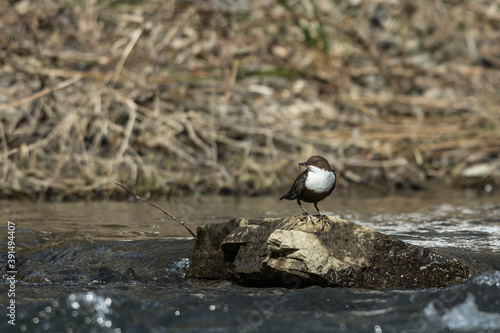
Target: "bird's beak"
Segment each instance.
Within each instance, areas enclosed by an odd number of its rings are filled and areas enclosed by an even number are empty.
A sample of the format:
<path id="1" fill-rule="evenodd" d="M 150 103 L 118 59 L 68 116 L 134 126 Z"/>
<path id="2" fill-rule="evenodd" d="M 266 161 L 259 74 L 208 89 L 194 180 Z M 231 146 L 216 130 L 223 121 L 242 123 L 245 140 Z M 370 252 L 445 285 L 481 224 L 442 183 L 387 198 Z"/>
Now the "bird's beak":
<path id="1" fill-rule="evenodd" d="M 307 166 L 307 163 L 306 162 L 302 162 L 297 164 L 300 166 Z"/>

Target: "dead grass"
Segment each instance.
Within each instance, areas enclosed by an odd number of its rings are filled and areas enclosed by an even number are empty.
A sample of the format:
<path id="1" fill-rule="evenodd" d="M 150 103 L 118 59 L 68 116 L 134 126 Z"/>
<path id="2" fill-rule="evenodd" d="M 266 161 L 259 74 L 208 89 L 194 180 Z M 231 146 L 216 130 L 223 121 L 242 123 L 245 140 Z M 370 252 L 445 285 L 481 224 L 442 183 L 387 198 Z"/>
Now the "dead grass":
<path id="1" fill-rule="evenodd" d="M 355 183 L 384 187 L 406 186 L 419 187 L 432 179 L 452 185 L 483 186 L 500 184 L 500 28 L 500 10 L 488 1 L 422 3 L 367 0 L 359 3 L 336 1 L 285 2 L 252 1 L 245 7 L 230 6 L 221 1 L 204 5 L 188 2 L 150 0 L 137 4 L 125 1 L 46 2 L 23 0 L 0 7 L 0 186 L 3 197 L 22 195 L 57 198 L 112 196 L 115 181 L 130 185 L 138 190 L 173 194 L 183 191 L 209 193 L 229 190 L 235 193 L 259 193 L 287 186 L 297 171 L 296 164 L 312 154 L 323 154 L 341 174 L 341 187 Z"/>

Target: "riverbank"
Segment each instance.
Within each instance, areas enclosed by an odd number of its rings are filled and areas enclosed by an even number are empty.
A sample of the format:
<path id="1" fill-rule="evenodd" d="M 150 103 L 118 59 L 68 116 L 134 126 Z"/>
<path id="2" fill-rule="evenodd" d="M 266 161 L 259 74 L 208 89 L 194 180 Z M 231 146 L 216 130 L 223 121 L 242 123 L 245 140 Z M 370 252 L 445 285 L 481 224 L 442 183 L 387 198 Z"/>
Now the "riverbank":
<path id="1" fill-rule="evenodd" d="M 380 189 L 421 188 L 430 183 L 492 191 L 500 184 L 500 98 L 496 88 L 500 81 L 498 11 L 485 2 L 406 4 L 381 1 L 350 2 L 340 5 L 325 1 L 284 5 L 278 2 L 250 1 L 230 7 L 219 4 L 197 7 L 189 3 L 144 2 L 140 4 L 121 2 L 75 5 L 68 1 L 49 4 L 25 0 L 0 8 L 0 61 L 0 195 L 4 198 L 29 197 L 55 200 L 76 198 L 125 197 L 113 184 L 118 181 L 134 187 L 139 194 L 174 195 L 185 192 L 196 193 L 262 194 L 286 188 L 297 174 L 297 163 L 316 153 L 326 157 L 340 176 L 338 187 L 361 186 Z"/>

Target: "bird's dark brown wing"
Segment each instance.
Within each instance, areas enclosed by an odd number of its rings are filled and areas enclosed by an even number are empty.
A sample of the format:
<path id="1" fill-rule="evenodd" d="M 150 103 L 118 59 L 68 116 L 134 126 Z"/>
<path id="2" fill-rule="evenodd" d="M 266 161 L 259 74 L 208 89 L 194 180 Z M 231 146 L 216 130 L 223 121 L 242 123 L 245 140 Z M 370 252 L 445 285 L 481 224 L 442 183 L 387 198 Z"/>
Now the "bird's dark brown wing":
<path id="1" fill-rule="evenodd" d="M 298 175 L 290 190 L 282 197 L 281 196 L 280 200 L 284 199 L 293 200 L 295 199 L 304 191 L 305 187 L 305 181 L 307 177 L 308 170 L 305 170 Z"/>

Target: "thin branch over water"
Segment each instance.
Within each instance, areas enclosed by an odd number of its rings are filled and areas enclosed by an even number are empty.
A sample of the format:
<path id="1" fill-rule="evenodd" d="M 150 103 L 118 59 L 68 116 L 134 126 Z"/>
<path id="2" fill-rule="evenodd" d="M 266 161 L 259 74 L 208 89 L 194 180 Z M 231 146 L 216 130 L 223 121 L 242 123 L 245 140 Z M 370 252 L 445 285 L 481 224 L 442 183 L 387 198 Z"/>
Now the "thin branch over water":
<path id="1" fill-rule="evenodd" d="M 122 184 L 120 183 L 114 183 L 118 186 L 122 188 L 131 194 L 137 199 L 150 205 L 160 210 L 165 214 L 167 215 L 179 223 L 186 229 L 187 229 L 192 236 L 196 238 L 196 233 L 195 233 L 181 220 L 164 209 L 158 205 L 151 202 L 139 196 Z"/>

